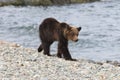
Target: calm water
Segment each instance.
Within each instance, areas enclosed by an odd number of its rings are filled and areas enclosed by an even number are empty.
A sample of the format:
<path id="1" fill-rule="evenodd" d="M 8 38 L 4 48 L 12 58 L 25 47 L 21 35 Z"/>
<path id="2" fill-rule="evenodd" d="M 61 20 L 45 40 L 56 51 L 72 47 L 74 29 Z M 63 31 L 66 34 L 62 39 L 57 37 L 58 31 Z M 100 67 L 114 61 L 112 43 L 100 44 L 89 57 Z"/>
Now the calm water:
<path id="1" fill-rule="evenodd" d="M 70 5 L 62 6 L 41 7 L 29 7 L 31 6 L 25 7 L 13 7 L 15 6 L 0 7 L 0 40 L 5 40 L 15 42 L 20 44 L 26 47 L 29 47 L 36 48 L 36 50 L 40 43 L 38 36 L 38 27 L 42 20 L 48 17 L 53 17 L 62 22 L 66 22 L 70 24 L 71 25 L 80 26 L 82 27 L 82 31 L 80 32 L 79 39 L 80 39 L 77 43 L 71 42 L 70 41 L 69 48 L 71 53 L 73 57 L 78 58 L 84 58 L 96 60 L 119 60 L 120 62 L 120 0 L 114 0 L 110 1 L 110 0 L 106 2 L 99 2 L 83 4 Z M 51 52 L 54 53 L 56 53 L 57 42 L 56 44 L 55 42 L 52 46 Z"/>

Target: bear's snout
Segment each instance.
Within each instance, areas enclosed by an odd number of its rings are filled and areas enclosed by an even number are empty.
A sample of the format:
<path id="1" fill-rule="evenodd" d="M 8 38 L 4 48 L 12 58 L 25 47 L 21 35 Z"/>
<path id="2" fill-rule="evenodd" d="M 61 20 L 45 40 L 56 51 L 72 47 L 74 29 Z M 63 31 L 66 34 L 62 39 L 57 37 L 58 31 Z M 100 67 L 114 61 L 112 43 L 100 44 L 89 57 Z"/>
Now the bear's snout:
<path id="1" fill-rule="evenodd" d="M 77 39 L 74 41 L 77 42 L 79 40 Z"/>
<path id="2" fill-rule="evenodd" d="M 79 39 L 78 38 L 71 41 L 77 42 Z"/>

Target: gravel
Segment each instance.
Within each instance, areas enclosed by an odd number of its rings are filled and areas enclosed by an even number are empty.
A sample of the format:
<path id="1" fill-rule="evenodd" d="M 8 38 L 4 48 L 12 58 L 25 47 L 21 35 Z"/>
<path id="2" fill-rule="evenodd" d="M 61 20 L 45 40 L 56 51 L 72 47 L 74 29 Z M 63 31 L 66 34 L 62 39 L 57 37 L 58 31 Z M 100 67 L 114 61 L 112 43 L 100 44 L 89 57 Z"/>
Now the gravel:
<path id="1" fill-rule="evenodd" d="M 82 59 L 77 60 L 79 61 L 66 61 L 66 60 L 55 57 L 49 57 L 45 55 L 42 54 L 42 52 L 40 53 L 37 52 L 37 50 L 28 48 L 25 48 L 17 44 L 13 43 L 6 42 L 4 41 L 0 41 L 0 80 L 120 80 L 120 67 L 109 63 L 110 62 L 96 62 L 88 60 Z"/>

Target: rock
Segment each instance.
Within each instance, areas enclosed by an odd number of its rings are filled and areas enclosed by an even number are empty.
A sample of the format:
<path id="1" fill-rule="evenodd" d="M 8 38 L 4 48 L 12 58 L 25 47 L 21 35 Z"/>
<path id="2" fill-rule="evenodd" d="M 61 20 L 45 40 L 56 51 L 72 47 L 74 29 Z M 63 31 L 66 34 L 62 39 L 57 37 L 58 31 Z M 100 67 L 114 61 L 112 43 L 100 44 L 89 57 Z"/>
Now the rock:
<path id="1" fill-rule="evenodd" d="M 120 62 L 116 61 L 108 61 L 108 60 L 105 62 L 111 64 L 115 66 L 119 66 L 120 68 Z"/>

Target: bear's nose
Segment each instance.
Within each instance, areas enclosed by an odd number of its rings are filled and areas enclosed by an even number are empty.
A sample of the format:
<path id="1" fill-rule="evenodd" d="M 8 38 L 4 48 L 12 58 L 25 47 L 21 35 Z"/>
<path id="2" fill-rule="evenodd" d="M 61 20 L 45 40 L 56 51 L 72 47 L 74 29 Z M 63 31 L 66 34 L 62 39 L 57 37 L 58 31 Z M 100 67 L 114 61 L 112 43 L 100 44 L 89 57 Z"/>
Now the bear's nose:
<path id="1" fill-rule="evenodd" d="M 77 40 L 79 39 L 75 40 L 75 42 L 79 41 Z"/>

